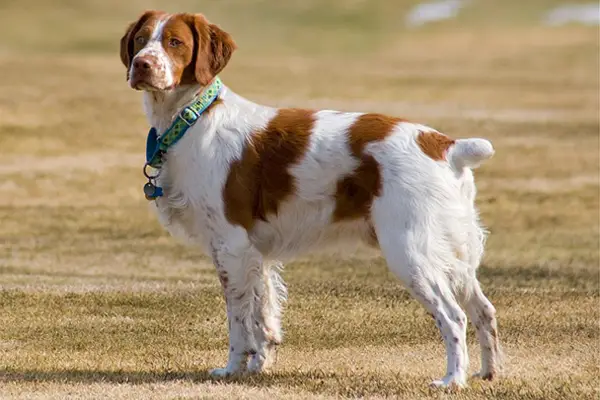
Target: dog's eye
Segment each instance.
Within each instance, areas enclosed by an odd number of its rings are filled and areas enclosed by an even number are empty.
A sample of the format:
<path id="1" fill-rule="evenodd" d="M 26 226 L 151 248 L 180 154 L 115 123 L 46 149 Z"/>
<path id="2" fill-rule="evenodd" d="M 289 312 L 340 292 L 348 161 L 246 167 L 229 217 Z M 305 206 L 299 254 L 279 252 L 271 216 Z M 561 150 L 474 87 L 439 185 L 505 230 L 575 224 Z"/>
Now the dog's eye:
<path id="1" fill-rule="evenodd" d="M 170 38 L 168 43 L 170 47 L 174 47 L 173 48 L 180 46 L 182 43 L 179 39 L 175 38 Z"/>
<path id="2" fill-rule="evenodd" d="M 141 45 L 145 44 L 146 40 L 147 39 L 143 36 L 137 36 L 135 39 L 136 42 Z"/>

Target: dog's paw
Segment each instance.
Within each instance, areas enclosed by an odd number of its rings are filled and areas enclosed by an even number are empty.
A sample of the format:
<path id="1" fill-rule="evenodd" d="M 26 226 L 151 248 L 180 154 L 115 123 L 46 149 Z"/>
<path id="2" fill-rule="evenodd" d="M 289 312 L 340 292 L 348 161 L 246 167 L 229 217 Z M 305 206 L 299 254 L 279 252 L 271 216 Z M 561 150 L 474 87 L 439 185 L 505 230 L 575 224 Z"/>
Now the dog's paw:
<path id="1" fill-rule="evenodd" d="M 448 375 L 443 378 L 439 380 L 434 380 L 430 385 L 431 388 L 440 389 L 444 389 L 448 391 L 456 391 L 465 388 L 466 384 L 465 380 L 458 377 L 454 375 Z"/>
<path id="2" fill-rule="evenodd" d="M 266 364 L 265 360 L 261 359 L 264 357 L 258 355 L 254 355 L 250 360 L 247 367 L 248 373 L 253 374 L 259 374 L 265 371 L 268 367 Z"/>
<path id="3" fill-rule="evenodd" d="M 229 370 L 226 368 L 217 368 L 209 371 L 209 375 L 213 378 L 219 379 L 221 378 L 225 378 L 234 375 L 234 372 Z"/>
<path id="4" fill-rule="evenodd" d="M 258 374 L 266 371 L 275 364 L 276 354 L 276 347 L 273 345 L 265 347 L 264 352 L 258 352 L 252 356 L 248 363 L 247 369 L 249 373 Z"/>
<path id="5" fill-rule="evenodd" d="M 496 378 L 496 374 L 494 371 L 484 372 L 486 371 L 481 371 L 472 375 L 472 378 L 480 379 L 490 381 L 494 380 Z"/>

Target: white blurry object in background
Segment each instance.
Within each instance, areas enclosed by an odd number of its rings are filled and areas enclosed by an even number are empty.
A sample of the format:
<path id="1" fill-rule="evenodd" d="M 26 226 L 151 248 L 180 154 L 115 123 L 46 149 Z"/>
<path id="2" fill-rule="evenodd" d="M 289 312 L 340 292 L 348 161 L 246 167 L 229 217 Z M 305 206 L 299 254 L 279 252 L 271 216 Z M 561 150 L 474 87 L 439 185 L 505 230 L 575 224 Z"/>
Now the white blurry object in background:
<path id="1" fill-rule="evenodd" d="M 464 0 L 442 0 L 438 1 L 429 2 L 416 5 L 409 13 L 406 18 L 406 24 L 409 26 L 419 26 L 427 23 L 456 17 L 461 8 L 465 5 L 466 1 Z"/>
<path id="2" fill-rule="evenodd" d="M 589 3 L 587 4 L 576 4 L 559 6 L 548 12 L 545 18 L 545 24 L 557 26 L 572 23 L 578 23 L 588 25 L 600 25 L 600 3 Z"/>

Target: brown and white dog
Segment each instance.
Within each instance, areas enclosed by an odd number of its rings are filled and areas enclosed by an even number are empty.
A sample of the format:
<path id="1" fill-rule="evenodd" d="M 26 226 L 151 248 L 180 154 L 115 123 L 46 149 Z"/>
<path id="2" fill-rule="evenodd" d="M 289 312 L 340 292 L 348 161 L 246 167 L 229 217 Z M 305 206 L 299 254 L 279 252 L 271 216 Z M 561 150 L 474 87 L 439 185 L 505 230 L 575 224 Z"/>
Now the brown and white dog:
<path id="1" fill-rule="evenodd" d="M 476 328 L 482 355 L 481 378 L 492 379 L 497 374 L 499 349 L 495 310 L 481 289 L 475 273 L 483 253 L 485 235 L 474 204 L 475 186 L 471 170 L 494 153 L 492 145 L 485 139 L 452 139 L 431 128 L 393 117 L 371 113 L 278 109 L 253 103 L 224 86 L 217 99 L 177 144 L 167 151 L 158 183 L 165 191 L 154 203 L 160 220 L 170 232 L 204 249 L 213 259 L 226 299 L 230 344 L 228 365 L 211 371 L 212 376 L 225 376 L 245 371 L 260 372 L 269 366 L 276 346 L 282 342 L 281 315 L 286 289 L 271 261 L 285 259 L 334 243 L 360 241 L 380 248 L 390 268 L 433 317 L 443 337 L 447 352 L 447 375 L 432 383 L 436 386 L 465 386 L 468 366 L 466 340 L 467 314 Z M 198 14 L 170 14 L 150 10 L 129 26 L 121 41 L 121 60 L 127 68 L 128 85 L 144 92 L 144 108 L 150 124 L 160 133 L 166 130 L 183 107 L 190 104 L 227 64 L 236 47 L 230 35 Z"/>

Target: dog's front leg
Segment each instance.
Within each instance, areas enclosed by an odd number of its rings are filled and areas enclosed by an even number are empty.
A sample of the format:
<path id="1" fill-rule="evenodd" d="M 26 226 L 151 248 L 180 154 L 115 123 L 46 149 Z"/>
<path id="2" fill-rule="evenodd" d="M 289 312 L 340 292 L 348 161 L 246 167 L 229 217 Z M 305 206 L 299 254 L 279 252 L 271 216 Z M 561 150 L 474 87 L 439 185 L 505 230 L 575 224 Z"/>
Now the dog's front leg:
<path id="1" fill-rule="evenodd" d="M 281 263 L 276 262 L 268 265 L 263 263 L 263 295 L 259 298 L 255 298 L 254 319 L 254 332 L 257 344 L 257 353 L 253 355 L 248 365 L 249 372 L 256 373 L 262 372 L 270 368 L 273 364 L 275 360 L 276 347 L 281 344 L 282 340 L 281 318 L 283 303 L 287 298 L 287 288 L 278 272 L 282 267 Z"/>
<path id="2" fill-rule="evenodd" d="M 227 308 L 227 314 L 229 330 L 229 359 L 226 367 L 211 370 L 210 374 L 214 377 L 222 377 L 245 372 L 247 365 L 248 357 L 257 353 L 257 345 L 254 326 L 256 300 L 263 296 L 264 289 L 262 265 L 262 258 L 259 252 L 246 240 L 240 239 L 238 234 L 238 241 L 226 240 L 219 240 L 213 241 L 212 250 L 213 261 L 217 270 L 224 292 Z"/>

